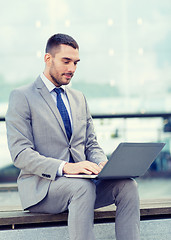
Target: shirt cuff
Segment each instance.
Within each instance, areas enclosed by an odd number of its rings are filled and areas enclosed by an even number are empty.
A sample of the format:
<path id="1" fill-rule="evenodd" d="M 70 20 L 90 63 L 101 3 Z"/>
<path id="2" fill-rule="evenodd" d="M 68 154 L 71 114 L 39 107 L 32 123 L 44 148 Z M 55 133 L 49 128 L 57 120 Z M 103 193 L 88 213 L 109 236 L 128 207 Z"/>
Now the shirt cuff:
<path id="1" fill-rule="evenodd" d="M 57 176 L 58 177 L 63 176 L 63 168 L 66 163 L 64 160 L 60 165 L 57 171 L 56 177 Z"/>

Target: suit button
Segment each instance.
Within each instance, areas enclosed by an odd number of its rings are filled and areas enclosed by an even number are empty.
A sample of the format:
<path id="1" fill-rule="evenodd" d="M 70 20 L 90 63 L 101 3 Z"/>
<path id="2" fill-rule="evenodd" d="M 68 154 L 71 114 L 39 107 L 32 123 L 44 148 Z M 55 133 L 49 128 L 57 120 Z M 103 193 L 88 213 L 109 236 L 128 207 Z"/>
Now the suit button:
<path id="1" fill-rule="evenodd" d="M 44 174 L 43 172 L 42 176 L 48 178 L 52 177 L 50 176 L 52 175 Z"/>
<path id="2" fill-rule="evenodd" d="M 69 145 L 69 149 L 71 149 L 71 145 Z"/>

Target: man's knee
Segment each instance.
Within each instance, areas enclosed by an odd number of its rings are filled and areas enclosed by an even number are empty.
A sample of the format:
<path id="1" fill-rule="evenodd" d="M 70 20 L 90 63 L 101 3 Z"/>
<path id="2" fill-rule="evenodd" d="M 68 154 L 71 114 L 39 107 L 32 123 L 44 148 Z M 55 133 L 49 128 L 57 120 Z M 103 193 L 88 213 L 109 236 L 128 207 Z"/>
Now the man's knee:
<path id="1" fill-rule="evenodd" d="M 130 196 L 130 198 L 136 199 L 134 198 L 139 198 L 138 195 L 139 197 L 138 190 L 138 186 L 136 181 L 132 179 L 128 179 L 125 184 L 125 190 L 128 196 Z"/>
<path id="2" fill-rule="evenodd" d="M 139 200 L 138 187 L 136 181 L 132 179 L 128 179 L 124 180 L 123 179 L 120 183 L 119 181 L 119 188 L 118 197 L 124 199 L 128 201 L 137 202 L 138 204 Z"/>
<path id="3" fill-rule="evenodd" d="M 88 202 L 88 198 L 91 201 L 95 201 L 96 195 L 96 189 L 95 185 L 92 181 L 84 179 L 76 179 L 79 181 L 75 181 L 75 183 L 73 187 L 72 192 L 73 197 L 78 197 L 76 198 L 80 197 L 84 198 L 85 197 Z"/>

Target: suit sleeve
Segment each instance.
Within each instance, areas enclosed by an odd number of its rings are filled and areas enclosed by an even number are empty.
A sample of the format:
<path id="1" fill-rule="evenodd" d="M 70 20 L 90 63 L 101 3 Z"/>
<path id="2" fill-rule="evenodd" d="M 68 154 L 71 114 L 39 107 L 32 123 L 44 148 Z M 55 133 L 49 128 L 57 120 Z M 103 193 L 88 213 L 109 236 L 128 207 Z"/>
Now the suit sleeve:
<path id="1" fill-rule="evenodd" d="M 106 161 L 107 161 L 107 158 L 102 149 L 99 145 L 97 141 L 97 140 L 94 128 L 93 121 L 92 117 L 89 110 L 86 100 L 85 99 L 86 104 L 87 120 L 86 138 L 85 152 L 87 160 L 94 162 L 98 164 L 101 162 Z"/>
<path id="2" fill-rule="evenodd" d="M 34 142 L 34 138 L 32 130 L 32 122 L 31 113 L 27 99 L 23 93 L 19 90 L 15 90 L 10 94 L 9 104 L 6 116 L 6 120 L 7 134 L 8 144 L 11 156 L 15 166 L 20 169 L 24 170 L 28 175 L 32 174 L 33 175 L 37 175 L 44 178 L 51 180 L 55 180 L 58 168 L 63 161 L 55 159 L 50 157 L 46 157 L 39 154 L 35 149 Z"/>

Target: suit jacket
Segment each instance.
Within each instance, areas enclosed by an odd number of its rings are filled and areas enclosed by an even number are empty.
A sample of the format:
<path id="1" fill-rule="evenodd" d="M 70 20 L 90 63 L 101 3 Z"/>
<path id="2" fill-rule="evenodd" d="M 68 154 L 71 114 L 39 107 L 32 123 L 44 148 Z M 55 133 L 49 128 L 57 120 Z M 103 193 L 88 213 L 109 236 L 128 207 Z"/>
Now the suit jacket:
<path id="1" fill-rule="evenodd" d="M 81 92 L 66 87 L 66 93 L 70 103 L 73 125 L 73 130 L 70 142 L 68 140 L 63 122 L 60 114 L 52 97 L 40 77 L 39 76 L 33 84 L 13 90 L 10 96 L 8 110 L 6 116 L 7 135 L 9 148 L 14 165 L 21 170 L 17 182 L 22 205 L 24 209 L 34 205 L 41 201 L 47 194 L 51 181 L 55 181 L 57 172 L 62 160 L 68 161 L 71 153 L 75 162 L 87 160 L 97 163 L 107 160 L 102 150 L 98 145 L 94 131 L 92 120 L 85 98 Z"/>

